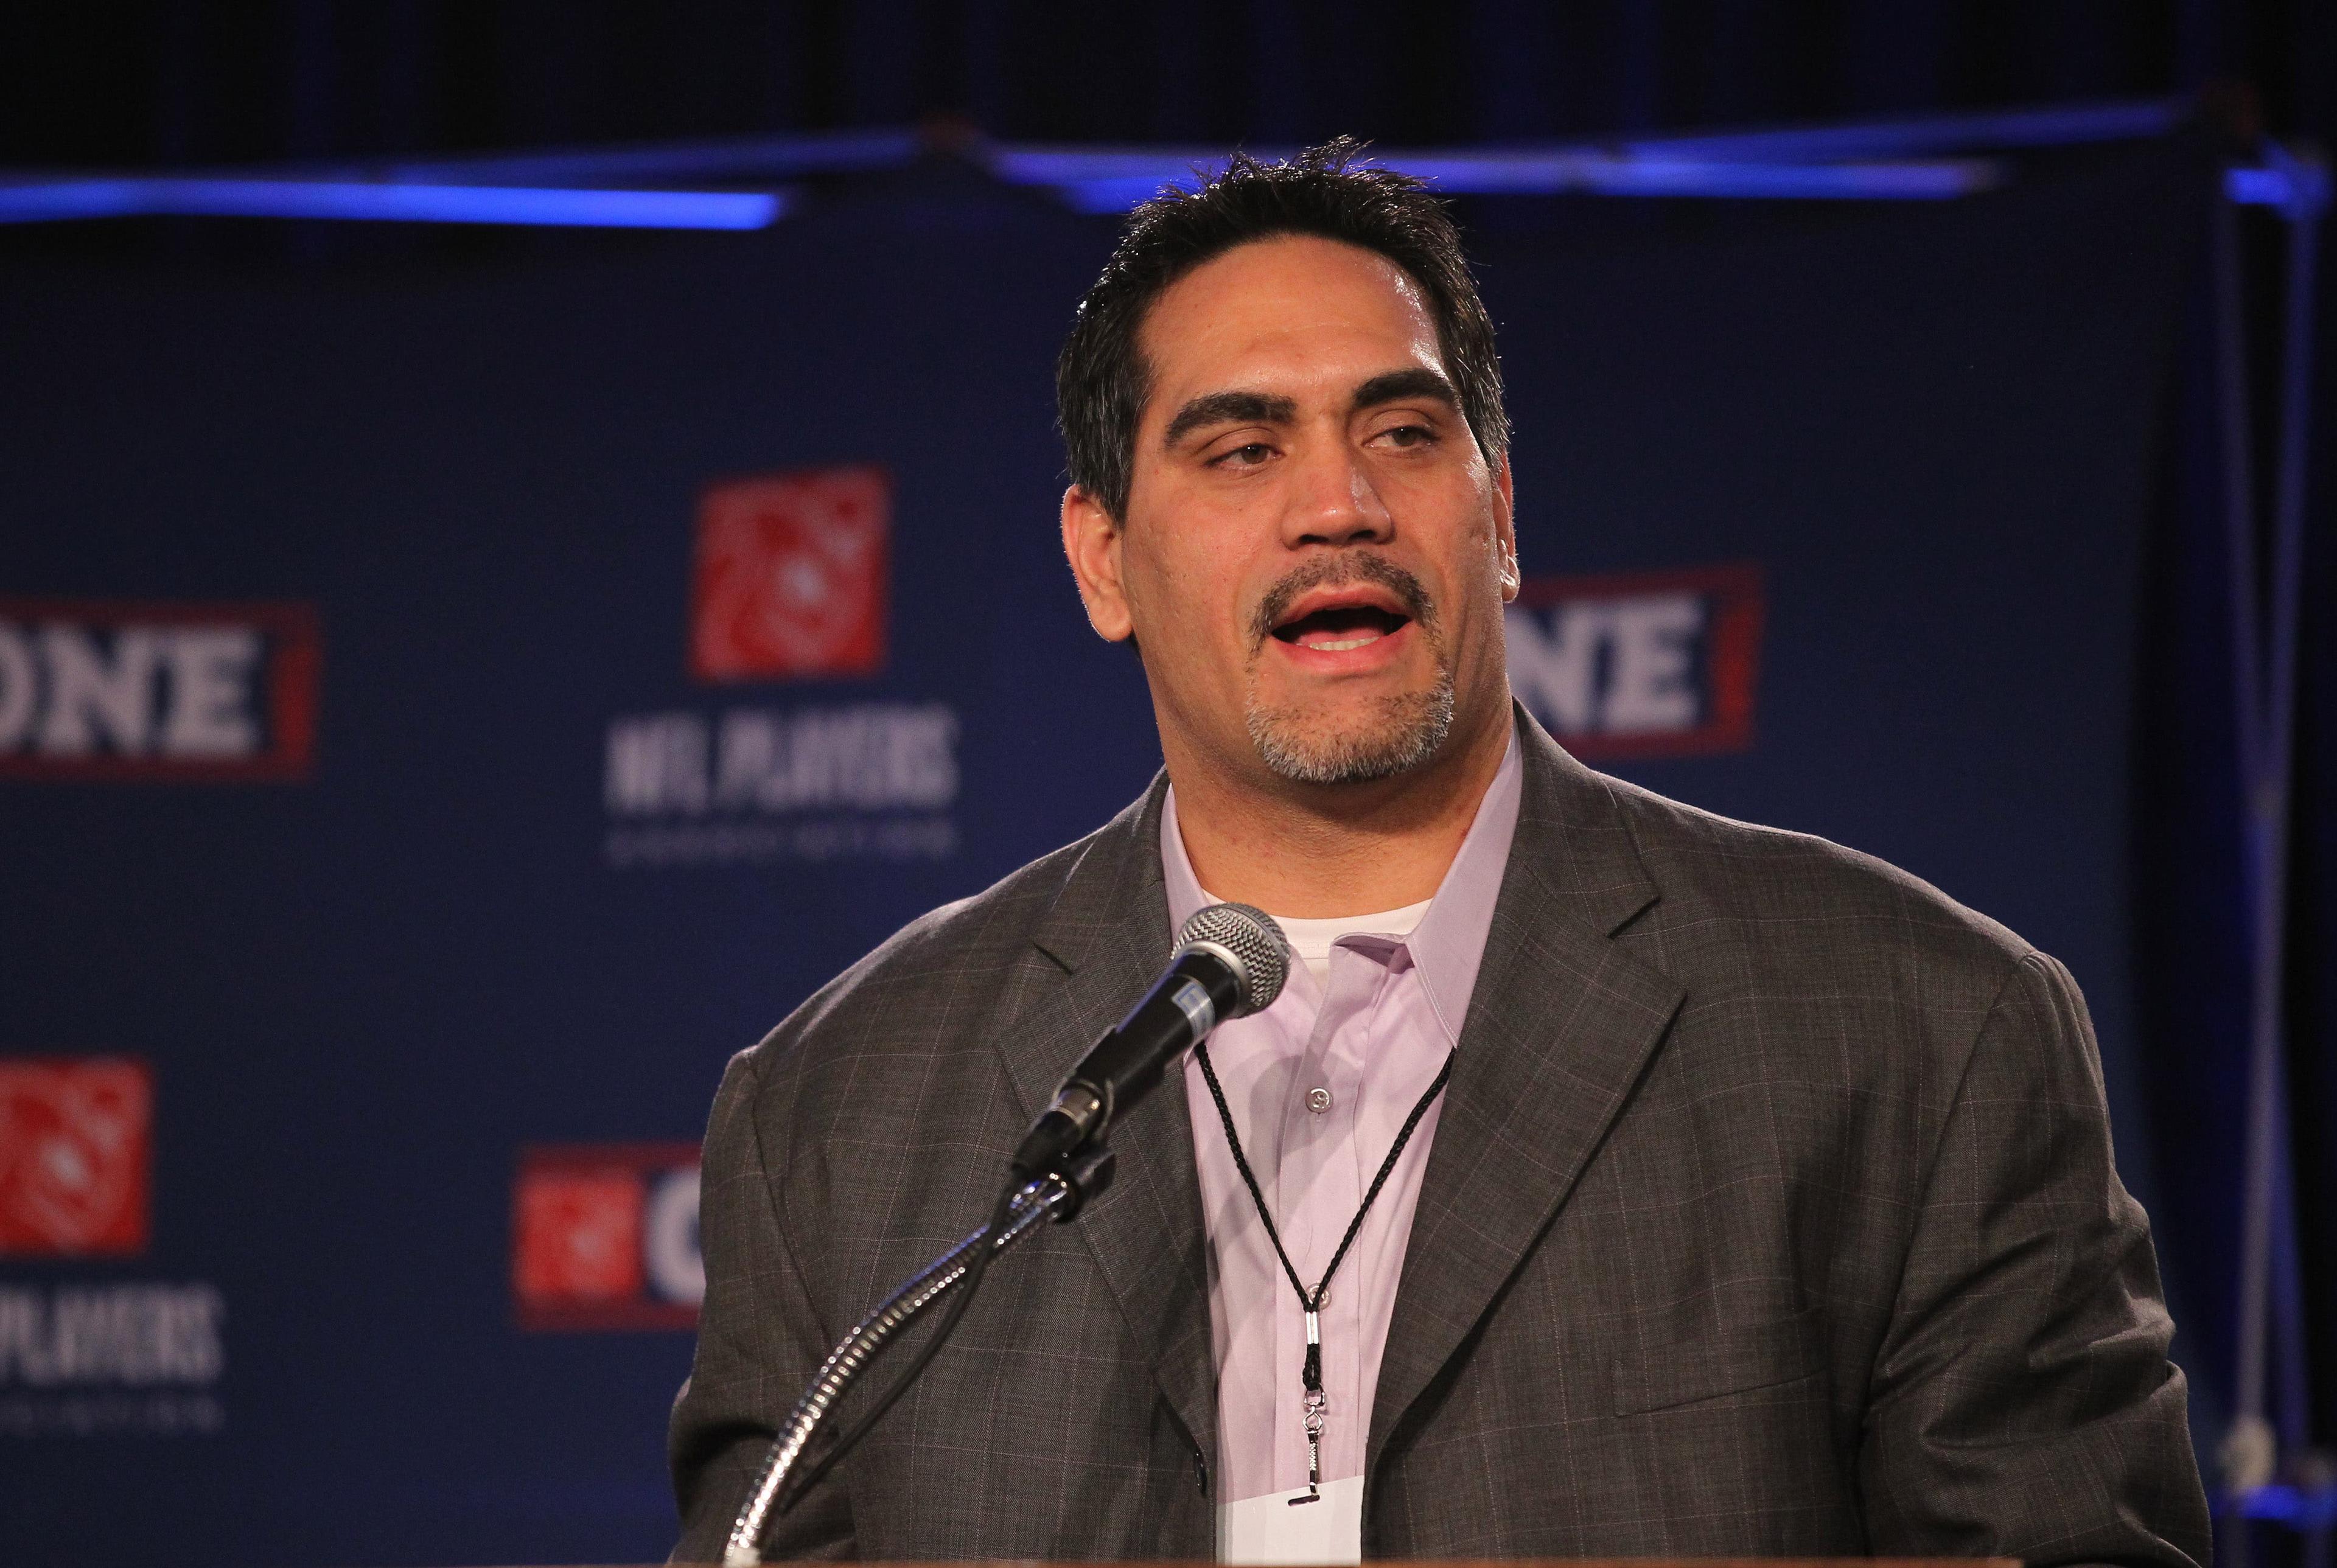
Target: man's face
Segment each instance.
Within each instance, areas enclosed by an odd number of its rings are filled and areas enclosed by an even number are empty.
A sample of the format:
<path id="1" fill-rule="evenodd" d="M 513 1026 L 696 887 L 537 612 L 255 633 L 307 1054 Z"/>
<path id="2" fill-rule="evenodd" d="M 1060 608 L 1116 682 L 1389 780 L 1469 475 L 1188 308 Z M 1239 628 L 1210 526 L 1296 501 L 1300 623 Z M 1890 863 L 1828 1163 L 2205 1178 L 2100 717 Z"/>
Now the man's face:
<path id="1" fill-rule="evenodd" d="M 1501 605 L 1517 588 L 1507 471 L 1491 472 L 1457 404 L 1427 302 L 1408 275 L 1377 253 L 1323 239 L 1289 237 L 1248 243 L 1196 269 L 1162 295 L 1140 331 L 1152 385 L 1137 433 L 1129 501 L 1117 526 L 1076 489 L 1065 502 L 1065 538 L 1092 622 L 1106 638 L 1137 637 L 1171 765 L 1197 752 L 1212 766 L 1317 785 L 1387 778 L 1436 759 L 1455 729 L 1472 735 L 1507 712 Z"/>

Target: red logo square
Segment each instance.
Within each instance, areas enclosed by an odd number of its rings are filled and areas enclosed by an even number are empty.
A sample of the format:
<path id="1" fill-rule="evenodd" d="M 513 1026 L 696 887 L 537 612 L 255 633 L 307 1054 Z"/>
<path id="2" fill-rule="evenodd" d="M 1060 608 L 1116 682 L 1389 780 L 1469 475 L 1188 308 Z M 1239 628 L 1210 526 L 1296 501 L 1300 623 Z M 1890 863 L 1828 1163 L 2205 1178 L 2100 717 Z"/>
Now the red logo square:
<path id="1" fill-rule="evenodd" d="M 523 1329 L 545 1331 L 688 1329 L 695 1327 L 705 1281 L 699 1240 L 699 1145 L 675 1142 L 533 1145 L 522 1150 L 513 1190 L 512 1274 L 517 1321 Z"/>
<path id="2" fill-rule="evenodd" d="M 515 1191 L 514 1287 L 523 1311 L 628 1300 L 642 1290 L 640 1232 L 643 1193 L 640 1177 L 631 1170 L 523 1169 Z"/>
<path id="3" fill-rule="evenodd" d="M 712 485 L 702 494 L 698 515 L 690 638 L 690 673 L 709 682 L 872 674 L 884 665 L 890 500 L 890 480 L 880 468 L 852 466 L 749 478 Z"/>
<path id="4" fill-rule="evenodd" d="M 145 1063 L 119 1058 L 0 1060 L 0 1256 L 133 1254 L 144 1250 L 150 1232 L 152 1076 Z"/>

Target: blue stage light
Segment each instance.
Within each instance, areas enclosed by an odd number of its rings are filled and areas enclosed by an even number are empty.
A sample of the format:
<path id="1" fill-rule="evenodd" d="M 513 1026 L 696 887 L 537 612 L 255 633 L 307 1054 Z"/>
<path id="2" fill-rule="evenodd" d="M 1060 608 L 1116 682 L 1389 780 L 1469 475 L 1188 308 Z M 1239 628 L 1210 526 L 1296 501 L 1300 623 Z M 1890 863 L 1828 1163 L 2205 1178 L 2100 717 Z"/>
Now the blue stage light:
<path id="1" fill-rule="evenodd" d="M 1982 160 L 1799 164 L 1550 149 L 1546 151 L 1388 152 L 1384 161 L 1454 193 L 1513 195 L 1577 193 L 1621 196 L 1841 200 L 1933 200 L 1955 199 L 1993 187 L 2001 176 L 1997 164 Z M 1207 160 L 1165 152 L 1009 147 L 994 150 L 989 163 L 994 174 L 1012 182 L 1053 187 L 1072 206 L 1090 213 L 1123 210 L 1173 182 L 1190 183 L 1212 166 Z"/>
<path id="2" fill-rule="evenodd" d="M 146 182 L 133 179 L 89 179 L 51 180 L 13 185 L 0 184 L 0 222 L 32 222 L 134 215 L 144 210 L 142 187 Z"/>
<path id="3" fill-rule="evenodd" d="M 2225 170 L 2225 188 L 2227 198 L 2236 204 L 2273 206 L 2291 217 L 2314 216 L 2326 209 L 2332 198 L 2329 170 L 2320 162 L 2286 155 L 2275 148 L 2273 161 L 2266 167 L 2235 167 Z"/>
<path id="4" fill-rule="evenodd" d="M 2155 137 L 2174 132 L 2194 111 L 2186 101 L 2177 99 L 2113 102 L 1971 112 L 1911 118 L 1744 131 L 1655 137 L 1622 141 L 1614 150 L 1624 154 L 1732 163 L 1780 161 L 1803 162 L 1918 159 L 1945 154 L 2059 147 Z"/>
<path id="5" fill-rule="evenodd" d="M 785 214 L 788 200 L 781 193 L 490 186 L 362 181 L 202 178 L 142 178 L 54 180 L 0 187 L 0 222 L 139 215 L 223 216 L 543 226 L 743 230 L 767 228 Z"/>
<path id="6" fill-rule="evenodd" d="M 770 191 L 637 189 L 635 180 L 783 179 L 902 167 L 930 151 L 914 131 L 885 129 L 379 165 L 318 168 L 298 173 L 0 180 L 0 223 L 157 214 L 725 230 L 761 229 L 787 214 L 790 199 Z M 1449 193 L 1812 200 L 1945 200 L 1995 188 L 2007 172 L 1995 160 L 1948 154 L 2166 135 L 2190 112 L 2180 101 L 2145 101 L 1990 112 L 1912 120 L 1578 145 L 1432 151 L 1374 150 L 1378 161 L 1423 176 Z M 1201 149 L 976 144 L 969 154 L 1001 180 L 1049 189 L 1080 211 L 1113 214 L 1222 164 L 1222 154 Z M 2226 170 L 2226 197 L 2296 217 L 2321 211 L 2329 202 L 2326 169 L 2267 143 L 2264 165 Z"/>

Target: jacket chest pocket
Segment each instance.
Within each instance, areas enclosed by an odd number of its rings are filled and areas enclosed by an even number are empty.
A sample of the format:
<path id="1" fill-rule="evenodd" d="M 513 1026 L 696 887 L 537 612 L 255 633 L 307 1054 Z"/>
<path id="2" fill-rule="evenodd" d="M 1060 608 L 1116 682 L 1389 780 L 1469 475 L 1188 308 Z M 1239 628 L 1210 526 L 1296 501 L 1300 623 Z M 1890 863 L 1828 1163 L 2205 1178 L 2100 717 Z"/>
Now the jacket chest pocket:
<path id="1" fill-rule="evenodd" d="M 1618 1352 L 1612 1362 L 1613 1413 L 1618 1416 L 1639 1414 L 1792 1383 L 1819 1372 L 1823 1367 L 1814 1312 L 1713 1317 L 1708 1302 L 1688 1323 L 1657 1313 L 1646 1323 L 1635 1343 Z"/>

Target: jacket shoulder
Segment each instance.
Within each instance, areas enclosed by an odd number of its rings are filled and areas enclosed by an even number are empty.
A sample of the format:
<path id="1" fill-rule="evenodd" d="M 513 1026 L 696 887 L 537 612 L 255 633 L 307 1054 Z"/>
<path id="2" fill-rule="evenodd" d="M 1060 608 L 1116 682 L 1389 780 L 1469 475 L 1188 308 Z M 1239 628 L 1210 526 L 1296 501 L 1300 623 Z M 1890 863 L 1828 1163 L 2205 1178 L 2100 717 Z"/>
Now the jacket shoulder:
<path id="1" fill-rule="evenodd" d="M 1025 864 L 983 891 L 930 911 L 911 921 L 815 992 L 747 1054 L 761 1066 L 795 1045 L 852 1026 L 856 1019 L 930 999 L 942 1001 L 983 976 L 993 977 L 1032 950 L 1032 938 L 1071 874 L 1104 830 Z"/>
<path id="2" fill-rule="evenodd" d="M 1018 869 L 978 893 L 936 908 L 913 920 L 816 991 L 738 1059 L 747 1088 L 759 1100 L 796 1099 L 823 1081 L 839 1090 L 875 1057 L 928 1060 L 988 1038 L 984 1026 L 1026 990 L 1033 969 L 1059 972 L 1035 940 L 1072 880 L 1093 862 L 1110 861 L 1124 850 L 1143 800 L 1111 823 Z"/>
<path id="3" fill-rule="evenodd" d="M 1920 979 L 1930 988 L 1996 992 L 2037 950 L 2017 933 L 1897 865 L 1817 836 L 1727 818 L 1601 775 L 1625 831 L 1660 897 L 1639 925 L 1677 959 L 1692 959 L 1723 947 L 1757 957 L 1754 973 L 1784 980 L 1804 972 L 1839 987 L 1846 976 L 1865 973 L 1893 989 Z"/>

